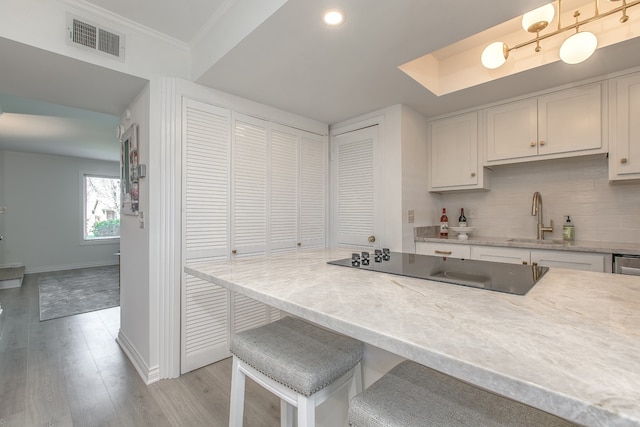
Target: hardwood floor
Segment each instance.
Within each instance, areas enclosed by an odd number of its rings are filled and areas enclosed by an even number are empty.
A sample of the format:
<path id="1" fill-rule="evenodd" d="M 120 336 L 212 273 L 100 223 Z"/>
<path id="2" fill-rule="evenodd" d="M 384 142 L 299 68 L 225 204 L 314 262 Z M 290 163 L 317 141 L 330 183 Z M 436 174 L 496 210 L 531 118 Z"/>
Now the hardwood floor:
<path id="1" fill-rule="evenodd" d="M 144 384 L 116 342 L 120 316 L 119 307 L 41 322 L 39 318 L 38 295 L 38 274 L 26 275 L 21 288 L 0 290 L 0 305 L 4 311 L 0 315 L 0 426 L 228 426 L 231 358 L 192 372 L 175 379 L 162 380 L 148 386 Z M 279 426 L 279 399 L 248 379 L 245 400 L 245 427 Z"/>

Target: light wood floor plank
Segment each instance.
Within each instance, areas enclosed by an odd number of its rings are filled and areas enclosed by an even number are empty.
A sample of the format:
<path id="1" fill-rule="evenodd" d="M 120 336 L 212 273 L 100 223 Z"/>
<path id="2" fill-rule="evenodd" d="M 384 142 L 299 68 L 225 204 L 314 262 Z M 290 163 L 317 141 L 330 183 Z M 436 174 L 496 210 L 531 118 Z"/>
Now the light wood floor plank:
<path id="1" fill-rule="evenodd" d="M 229 398 L 231 379 L 231 358 L 186 374 L 176 379 L 162 380 L 148 386 L 144 384 L 127 358 L 115 341 L 119 329 L 120 307 L 39 322 L 38 274 L 27 274 L 21 288 L 0 290 L 0 303 L 4 311 L 0 319 L 0 427 L 64 426 L 127 426 L 224 427 L 228 426 Z M 279 426 L 279 399 L 248 379 L 246 390 L 245 426 L 253 427 Z"/>

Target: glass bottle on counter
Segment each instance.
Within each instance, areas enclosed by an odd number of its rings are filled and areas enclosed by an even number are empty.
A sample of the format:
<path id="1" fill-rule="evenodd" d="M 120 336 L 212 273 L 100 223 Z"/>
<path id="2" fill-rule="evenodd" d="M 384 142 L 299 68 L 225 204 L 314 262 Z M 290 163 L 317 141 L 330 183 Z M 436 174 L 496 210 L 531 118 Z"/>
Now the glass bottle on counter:
<path id="1" fill-rule="evenodd" d="M 448 218 L 446 214 L 446 208 L 442 208 L 442 214 L 440 220 L 440 237 L 443 238 L 447 238 L 448 236 L 448 231 L 449 227 L 448 222 Z"/>
<path id="2" fill-rule="evenodd" d="M 459 218 L 459 224 L 457 224 L 461 227 L 466 227 L 467 225 L 467 220 L 465 215 L 464 214 L 464 208 L 461 208 L 461 212 Z"/>

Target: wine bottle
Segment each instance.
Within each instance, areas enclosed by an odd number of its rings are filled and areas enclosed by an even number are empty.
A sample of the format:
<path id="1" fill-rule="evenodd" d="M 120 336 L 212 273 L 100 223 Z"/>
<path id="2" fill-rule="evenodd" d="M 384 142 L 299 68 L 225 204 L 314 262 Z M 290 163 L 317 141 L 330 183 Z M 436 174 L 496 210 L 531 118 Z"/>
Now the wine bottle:
<path id="1" fill-rule="evenodd" d="M 448 237 L 448 229 L 449 227 L 448 222 L 448 218 L 446 214 L 446 208 L 442 208 L 442 214 L 440 220 L 440 237 Z"/>
<path id="2" fill-rule="evenodd" d="M 465 215 L 464 214 L 464 208 L 461 208 L 461 212 L 459 218 L 459 226 L 462 227 L 466 227 L 467 225 L 467 220 Z"/>

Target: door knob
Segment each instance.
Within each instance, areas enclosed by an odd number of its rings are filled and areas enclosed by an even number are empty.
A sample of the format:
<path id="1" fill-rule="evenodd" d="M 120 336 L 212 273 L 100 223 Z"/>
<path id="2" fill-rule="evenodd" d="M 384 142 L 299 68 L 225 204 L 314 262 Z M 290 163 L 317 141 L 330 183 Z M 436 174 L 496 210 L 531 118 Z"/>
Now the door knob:
<path id="1" fill-rule="evenodd" d="M 621 164 L 626 164 L 628 160 L 627 158 L 621 158 L 620 161 Z"/>
<path id="2" fill-rule="evenodd" d="M 237 250 L 235 249 L 234 248 L 231 252 L 233 253 L 231 254 L 235 254 L 233 255 L 237 254 Z"/>
<path id="3" fill-rule="evenodd" d="M 373 243 L 377 240 L 376 239 L 374 235 L 372 235 L 368 237 L 368 242 Z"/>

